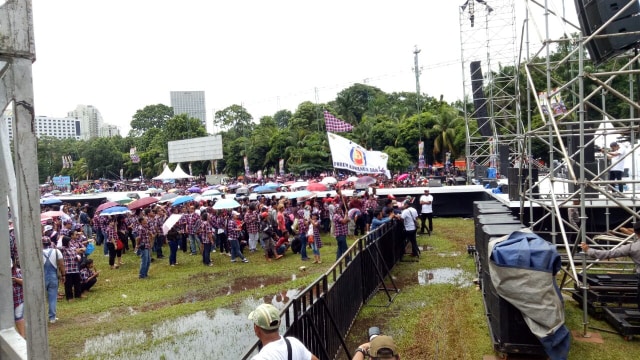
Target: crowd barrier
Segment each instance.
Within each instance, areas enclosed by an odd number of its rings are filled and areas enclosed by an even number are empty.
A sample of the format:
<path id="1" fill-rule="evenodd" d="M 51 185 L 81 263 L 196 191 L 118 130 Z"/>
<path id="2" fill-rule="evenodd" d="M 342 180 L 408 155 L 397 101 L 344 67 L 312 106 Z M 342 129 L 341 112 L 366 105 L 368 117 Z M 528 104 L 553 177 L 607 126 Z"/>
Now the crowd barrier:
<path id="1" fill-rule="evenodd" d="M 345 338 L 361 308 L 378 293 L 382 292 L 389 306 L 399 291 L 390 275 L 391 269 L 401 258 L 405 250 L 403 227 L 400 222 L 392 221 L 360 238 L 321 276 L 294 298 L 281 312 L 284 336 L 292 336 L 303 342 L 309 350 L 322 360 L 337 359 L 342 353 L 345 358 L 351 359 L 351 354 L 345 343 Z M 258 352 L 260 344 L 256 342 L 241 359 L 249 359 Z"/>

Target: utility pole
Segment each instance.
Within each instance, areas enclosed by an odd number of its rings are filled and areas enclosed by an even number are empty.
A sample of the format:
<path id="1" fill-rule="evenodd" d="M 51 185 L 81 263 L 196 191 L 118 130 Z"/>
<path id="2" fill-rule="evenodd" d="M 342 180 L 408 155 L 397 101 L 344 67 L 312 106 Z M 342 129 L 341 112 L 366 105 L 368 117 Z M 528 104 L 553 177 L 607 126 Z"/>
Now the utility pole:
<path id="1" fill-rule="evenodd" d="M 418 46 L 416 45 L 413 53 L 414 55 L 414 69 L 416 81 L 416 96 L 417 113 L 419 114 L 421 110 L 420 93 L 420 82 L 421 68 L 419 67 L 418 56 L 418 54 L 422 51 L 416 47 Z"/>

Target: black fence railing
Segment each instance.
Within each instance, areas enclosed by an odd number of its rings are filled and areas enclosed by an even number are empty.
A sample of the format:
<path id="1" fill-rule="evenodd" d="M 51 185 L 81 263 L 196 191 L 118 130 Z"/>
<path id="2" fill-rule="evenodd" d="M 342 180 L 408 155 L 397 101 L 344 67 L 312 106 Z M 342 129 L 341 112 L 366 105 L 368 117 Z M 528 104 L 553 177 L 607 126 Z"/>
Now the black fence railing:
<path id="1" fill-rule="evenodd" d="M 345 358 L 351 359 L 351 354 L 345 343 L 345 338 L 361 308 L 379 292 L 384 292 L 389 306 L 399 291 L 389 274 L 394 265 L 403 257 L 405 246 L 403 227 L 401 222 L 393 221 L 358 239 L 334 265 L 293 299 L 283 310 L 281 314 L 285 330 L 284 335 L 295 337 L 304 343 L 308 349 L 322 360 Z M 243 360 L 248 359 L 258 351 L 260 342 L 256 342 L 243 356 Z"/>

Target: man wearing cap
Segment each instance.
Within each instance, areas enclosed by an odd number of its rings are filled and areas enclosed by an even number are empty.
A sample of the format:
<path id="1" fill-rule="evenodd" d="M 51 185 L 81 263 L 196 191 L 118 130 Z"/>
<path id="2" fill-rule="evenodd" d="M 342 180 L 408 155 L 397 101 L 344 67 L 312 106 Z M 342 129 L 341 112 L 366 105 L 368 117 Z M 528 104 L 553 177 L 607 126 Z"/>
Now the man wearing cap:
<path id="1" fill-rule="evenodd" d="M 429 227 L 427 228 L 429 235 L 433 230 L 432 220 L 433 216 L 433 210 L 432 205 L 433 201 L 433 197 L 430 193 L 430 189 L 425 189 L 423 194 L 420 198 L 421 212 L 420 216 L 421 220 L 421 228 L 420 233 L 424 234 L 426 226 L 425 227 L 427 218 Z"/>
<path id="2" fill-rule="evenodd" d="M 611 168 L 609 174 L 609 180 L 615 180 L 619 181 L 622 180 L 622 175 L 624 171 L 624 158 L 625 152 L 623 148 L 622 150 L 617 142 L 610 143 L 610 151 L 606 152 L 606 156 L 611 162 Z M 617 183 L 619 193 L 614 193 L 618 195 L 623 192 L 624 188 L 624 183 Z M 615 183 L 613 187 L 615 190 Z"/>
<path id="3" fill-rule="evenodd" d="M 640 222 L 635 222 L 633 229 L 634 229 L 635 241 L 610 250 L 596 250 L 592 249 L 585 243 L 580 243 L 583 250 L 589 257 L 601 260 L 622 257 L 630 257 L 635 266 L 634 271 L 637 278 L 638 287 L 637 298 L 638 307 L 640 310 L 640 240 Z"/>
<path id="4" fill-rule="evenodd" d="M 65 282 L 65 268 L 63 254 L 56 248 L 51 248 L 51 239 L 47 236 L 43 236 L 42 240 L 43 244 L 43 252 L 44 274 L 45 287 L 47 294 L 48 305 L 49 307 L 48 314 L 50 323 L 55 323 L 57 319 L 56 314 L 59 282 L 58 277 L 58 271 L 60 274 L 60 278 L 63 283 Z M 45 230 L 47 229 L 45 225 Z"/>
<path id="5" fill-rule="evenodd" d="M 259 353 L 250 359 L 253 360 L 273 360 L 284 359 L 307 360 L 318 360 L 318 358 L 314 355 L 297 339 L 293 337 L 284 337 L 280 336 L 279 331 L 281 321 L 280 314 L 277 308 L 270 304 L 262 304 L 249 314 L 248 319 L 252 321 L 254 325 L 254 332 L 261 343 L 261 349 Z"/>
<path id="6" fill-rule="evenodd" d="M 371 342 L 360 345 L 356 350 L 352 360 L 361 360 L 365 359 L 365 354 L 369 355 L 371 360 L 386 359 L 391 359 L 400 360 L 400 356 L 398 353 L 397 348 L 393 340 L 390 336 L 380 335 L 374 338 Z"/>

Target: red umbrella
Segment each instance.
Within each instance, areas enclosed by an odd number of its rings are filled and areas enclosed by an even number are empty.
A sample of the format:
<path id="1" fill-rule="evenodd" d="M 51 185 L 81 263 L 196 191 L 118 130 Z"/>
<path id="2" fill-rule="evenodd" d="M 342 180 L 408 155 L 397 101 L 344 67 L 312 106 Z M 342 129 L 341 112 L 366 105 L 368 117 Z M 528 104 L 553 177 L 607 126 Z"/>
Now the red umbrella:
<path id="1" fill-rule="evenodd" d="M 308 185 L 306 189 L 310 191 L 326 191 L 328 190 L 327 186 L 321 183 L 312 183 Z"/>
<path id="2" fill-rule="evenodd" d="M 66 214 L 63 213 L 65 212 L 59 211 L 46 211 L 48 212 L 41 213 L 41 219 L 45 218 L 49 218 L 60 217 Z"/>
<path id="3" fill-rule="evenodd" d="M 101 211 L 115 206 L 120 206 L 120 204 L 116 202 L 112 201 L 110 201 L 97 206 L 99 207 L 95 210 L 97 211 Z"/>
<path id="4" fill-rule="evenodd" d="M 145 207 L 149 205 L 153 204 L 159 201 L 157 198 L 153 197 L 143 197 L 132 202 L 127 205 L 130 210 L 134 210 Z"/>

